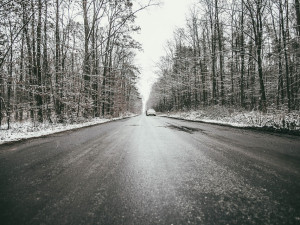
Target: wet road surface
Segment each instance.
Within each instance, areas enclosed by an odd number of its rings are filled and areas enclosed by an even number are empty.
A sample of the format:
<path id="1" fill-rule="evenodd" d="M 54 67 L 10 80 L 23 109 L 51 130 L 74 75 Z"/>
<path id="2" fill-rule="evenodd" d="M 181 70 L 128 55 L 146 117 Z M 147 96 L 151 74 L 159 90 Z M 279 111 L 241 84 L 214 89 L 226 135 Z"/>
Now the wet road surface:
<path id="1" fill-rule="evenodd" d="M 108 123 L 13 144 L 0 146 L 0 224 L 6 224 L 300 224 L 300 136 L 282 135 L 171 119 L 167 118 L 138 116 L 133 118 Z"/>

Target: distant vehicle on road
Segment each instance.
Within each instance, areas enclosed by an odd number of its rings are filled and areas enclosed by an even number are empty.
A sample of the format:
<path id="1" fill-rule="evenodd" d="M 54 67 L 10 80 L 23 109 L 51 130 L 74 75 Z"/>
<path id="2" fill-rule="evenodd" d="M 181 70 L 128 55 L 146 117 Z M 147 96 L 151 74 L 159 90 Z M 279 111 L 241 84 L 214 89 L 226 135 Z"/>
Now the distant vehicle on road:
<path id="1" fill-rule="evenodd" d="M 148 109 L 146 112 L 146 116 L 152 116 L 150 115 L 155 116 L 156 116 L 156 113 L 154 109 Z"/>

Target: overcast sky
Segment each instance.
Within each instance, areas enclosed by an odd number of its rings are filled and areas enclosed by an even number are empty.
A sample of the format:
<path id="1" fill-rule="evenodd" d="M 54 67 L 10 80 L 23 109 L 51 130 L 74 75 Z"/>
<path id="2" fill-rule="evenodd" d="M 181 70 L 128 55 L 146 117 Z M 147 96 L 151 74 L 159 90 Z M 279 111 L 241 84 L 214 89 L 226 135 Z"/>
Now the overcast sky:
<path id="1" fill-rule="evenodd" d="M 136 64 L 141 67 L 141 79 L 138 84 L 139 89 L 144 100 L 147 100 L 151 89 L 151 86 L 156 79 L 155 70 L 156 70 L 155 66 L 161 56 L 165 55 L 164 48 L 166 41 L 172 39 L 174 31 L 176 27 L 183 27 L 186 21 L 185 17 L 188 13 L 189 9 L 196 0 L 161 0 L 162 4 L 156 7 L 150 7 L 149 9 L 142 11 L 137 14 L 136 22 L 141 28 L 140 34 L 136 35 L 135 38 L 141 43 L 143 48 L 143 52 L 139 52 L 136 58 L 137 59 Z"/>

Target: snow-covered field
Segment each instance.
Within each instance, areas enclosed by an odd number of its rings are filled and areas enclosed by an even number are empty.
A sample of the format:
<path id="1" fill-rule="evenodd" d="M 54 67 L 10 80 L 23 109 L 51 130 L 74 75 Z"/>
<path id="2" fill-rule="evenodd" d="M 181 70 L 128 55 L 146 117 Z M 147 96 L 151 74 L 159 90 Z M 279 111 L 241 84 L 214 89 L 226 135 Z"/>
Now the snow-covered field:
<path id="1" fill-rule="evenodd" d="M 84 127 L 103 123 L 130 117 L 137 115 L 133 114 L 127 114 L 116 118 L 107 119 L 101 118 L 94 118 L 84 122 L 71 124 L 63 123 L 39 123 L 25 122 L 19 123 L 21 122 L 10 123 L 11 127 L 9 130 L 5 129 L 5 124 L 0 131 L 0 145 L 9 142 L 36 137 L 38 137 L 55 133 Z"/>
<path id="2" fill-rule="evenodd" d="M 202 110 L 198 110 L 182 112 L 171 112 L 168 114 L 160 114 L 163 116 L 168 116 L 174 118 L 212 123 L 228 125 L 238 127 L 249 127 L 266 128 L 270 128 L 276 130 L 295 131 L 300 132 L 300 111 L 295 111 L 288 113 L 283 111 L 269 110 L 266 114 L 259 111 L 245 111 L 230 109 L 224 107 L 216 106 L 214 107 L 210 107 Z"/>

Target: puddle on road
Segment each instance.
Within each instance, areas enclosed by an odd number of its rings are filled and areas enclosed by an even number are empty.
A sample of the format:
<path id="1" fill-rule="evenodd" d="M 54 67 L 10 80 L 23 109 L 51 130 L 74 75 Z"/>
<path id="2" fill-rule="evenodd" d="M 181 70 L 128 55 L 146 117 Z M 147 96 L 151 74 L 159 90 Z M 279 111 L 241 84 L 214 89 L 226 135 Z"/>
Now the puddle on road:
<path id="1" fill-rule="evenodd" d="M 154 127 L 163 128 L 168 128 L 176 130 L 185 132 L 191 134 L 195 132 L 200 132 L 204 133 L 204 130 L 197 128 L 190 127 L 184 126 L 178 126 L 171 124 L 168 123 L 167 125 L 162 125 L 156 126 Z M 142 125 L 134 124 L 130 124 L 125 126 L 129 126 L 138 127 Z"/>
<path id="2" fill-rule="evenodd" d="M 165 127 L 169 128 L 185 132 L 191 134 L 195 132 L 203 132 L 203 130 L 196 128 L 189 127 L 185 126 L 177 126 L 170 124 Z"/>

